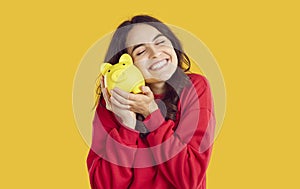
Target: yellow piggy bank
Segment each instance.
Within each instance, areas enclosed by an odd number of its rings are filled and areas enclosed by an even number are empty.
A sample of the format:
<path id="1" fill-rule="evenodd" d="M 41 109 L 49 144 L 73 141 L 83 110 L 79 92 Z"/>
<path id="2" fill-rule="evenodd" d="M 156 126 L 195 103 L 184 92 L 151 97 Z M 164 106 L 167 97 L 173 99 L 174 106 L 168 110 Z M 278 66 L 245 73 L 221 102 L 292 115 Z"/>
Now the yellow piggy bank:
<path id="1" fill-rule="evenodd" d="M 134 67 L 133 61 L 130 55 L 128 54 L 123 54 L 120 58 L 118 63 L 114 65 L 112 65 L 109 63 L 103 63 L 100 68 L 100 72 L 104 77 L 104 84 L 110 94 L 110 90 L 116 87 L 128 92 L 132 92 L 136 94 L 142 92 L 140 88 L 141 86 L 145 86 L 145 82 L 142 74 L 139 69 L 135 66 Z"/>

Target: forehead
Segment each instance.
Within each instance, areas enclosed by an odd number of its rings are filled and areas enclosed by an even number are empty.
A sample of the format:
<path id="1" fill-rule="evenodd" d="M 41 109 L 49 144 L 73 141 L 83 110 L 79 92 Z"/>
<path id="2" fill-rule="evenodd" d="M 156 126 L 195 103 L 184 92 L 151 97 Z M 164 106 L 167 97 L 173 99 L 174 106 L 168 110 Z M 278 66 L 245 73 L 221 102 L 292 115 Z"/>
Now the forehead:
<path id="1" fill-rule="evenodd" d="M 159 34 L 162 34 L 157 29 L 149 25 L 145 24 L 136 24 L 129 32 L 126 39 L 126 47 L 130 47 L 135 45 L 143 43 L 147 43 L 152 42 L 153 38 Z"/>

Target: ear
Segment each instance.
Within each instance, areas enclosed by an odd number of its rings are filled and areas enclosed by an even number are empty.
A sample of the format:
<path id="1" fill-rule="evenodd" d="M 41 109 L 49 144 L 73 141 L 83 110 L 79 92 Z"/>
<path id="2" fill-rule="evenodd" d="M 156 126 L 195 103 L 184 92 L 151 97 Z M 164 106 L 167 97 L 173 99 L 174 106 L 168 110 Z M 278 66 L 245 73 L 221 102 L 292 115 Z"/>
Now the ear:
<path id="1" fill-rule="evenodd" d="M 119 62 L 130 64 L 133 64 L 133 61 L 130 55 L 125 53 L 126 54 L 124 54 L 120 57 Z"/>
<path id="2" fill-rule="evenodd" d="M 102 63 L 100 67 L 100 71 L 102 75 L 105 75 L 108 70 L 109 70 L 112 65 L 109 63 Z"/>

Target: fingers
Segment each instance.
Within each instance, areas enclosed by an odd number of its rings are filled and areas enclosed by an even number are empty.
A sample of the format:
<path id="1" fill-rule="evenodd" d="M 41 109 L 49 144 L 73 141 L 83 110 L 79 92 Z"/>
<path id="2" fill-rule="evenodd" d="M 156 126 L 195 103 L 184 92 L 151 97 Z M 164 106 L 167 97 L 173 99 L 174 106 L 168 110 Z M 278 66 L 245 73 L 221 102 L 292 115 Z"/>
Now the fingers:
<path id="1" fill-rule="evenodd" d="M 107 90 L 105 87 L 102 91 L 103 96 L 106 104 L 106 108 L 109 110 L 112 110 L 110 98 L 109 100 L 109 94 L 108 96 Z"/>
<path id="2" fill-rule="evenodd" d="M 130 100 L 129 101 L 126 97 L 127 95 L 125 91 L 121 91 L 120 89 L 114 89 L 112 90 L 111 91 L 111 95 L 112 93 L 111 100 L 112 102 L 120 108 L 124 109 L 128 109 L 129 110 L 131 106 L 134 102 Z M 122 95 L 119 94 L 121 93 Z"/>
<path id="3" fill-rule="evenodd" d="M 112 93 L 112 97 L 116 100 L 121 104 L 126 105 L 128 106 L 133 104 L 133 101 L 127 99 L 117 93 L 116 92 L 112 90 L 111 93 Z"/>
<path id="4" fill-rule="evenodd" d="M 125 104 L 120 103 L 119 100 L 120 99 L 118 99 L 113 96 L 110 97 L 110 98 L 112 105 L 124 110 L 129 110 L 130 106 Z"/>
<path id="5" fill-rule="evenodd" d="M 146 86 L 141 88 L 144 94 L 132 94 L 117 88 L 114 88 L 111 92 L 111 96 L 110 98 L 112 105 L 124 110 L 128 110 L 132 111 L 136 113 L 140 113 L 144 115 L 149 114 L 149 110 L 152 102 L 156 105 L 153 94 L 150 88 Z"/>
<path id="6" fill-rule="evenodd" d="M 103 76 L 101 76 L 100 81 L 101 92 L 105 101 L 106 105 L 106 107 L 108 110 L 112 110 L 111 103 L 109 99 L 109 95 L 107 91 L 107 88 L 103 88 L 105 87 L 104 84 L 104 80 Z"/>
<path id="7" fill-rule="evenodd" d="M 151 90 L 148 86 L 142 86 L 142 89 L 141 87 L 143 94 L 144 94 L 148 96 L 148 97 L 152 97 L 153 95 L 152 91 Z"/>
<path id="8" fill-rule="evenodd" d="M 115 87 L 112 91 L 116 93 L 118 95 L 127 100 L 135 100 L 135 96 L 137 95 L 130 93 L 129 93 L 120 89 L 116 87 L 116 89 Z"/>

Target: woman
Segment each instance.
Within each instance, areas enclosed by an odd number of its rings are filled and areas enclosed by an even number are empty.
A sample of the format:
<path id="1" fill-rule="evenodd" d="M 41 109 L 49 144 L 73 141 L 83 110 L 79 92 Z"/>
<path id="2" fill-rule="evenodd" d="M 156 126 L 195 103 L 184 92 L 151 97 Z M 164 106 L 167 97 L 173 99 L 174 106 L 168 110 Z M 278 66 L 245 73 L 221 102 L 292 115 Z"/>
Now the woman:
<path id="1" fill-rule="evenodd" d="M 134 63 L 142 73 L 146 82 L 146 86 L 142 87 L 143 94 L 131 94 L 115 87 L 111 92 L 111 97 L 103 86 L 103 81 L 98 88 L 102 92 L 97 103 L 97 107 L 93 124 L 93 136 L 92 145 L 87 160 L 91 186 L 93 189 L 108 188 L 144 188 L 159 188 L 202 189 L 206 188 L 206 171 L 211 154 L 215 121 L 211 93 L 207 79 L 201 75 L 184 73 L 190 69 L 190 60 L 183 51 L 179 40 L 167 26 L 155 18 L 145 15 L 137 15 L 130 20 L 122 23 L 115 32 L 110 44 L 104 61 L 116 64 L 123 53 L 127 53 L 132 56 Z"/>

